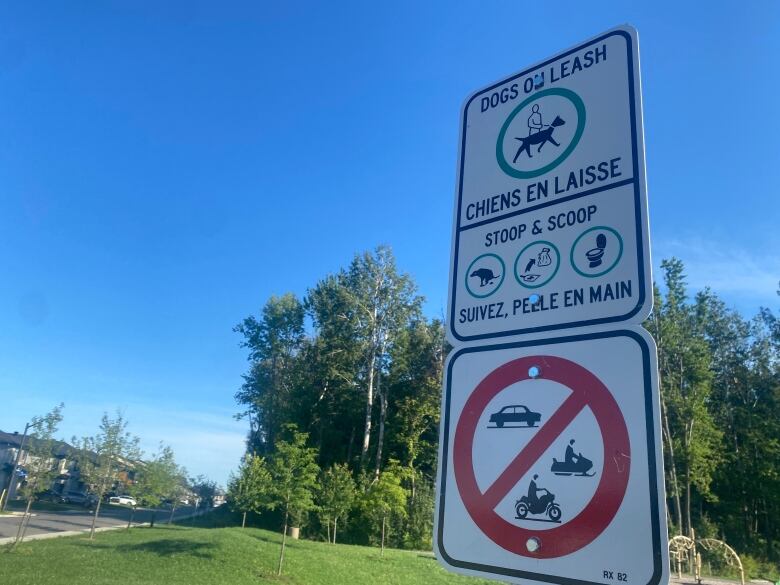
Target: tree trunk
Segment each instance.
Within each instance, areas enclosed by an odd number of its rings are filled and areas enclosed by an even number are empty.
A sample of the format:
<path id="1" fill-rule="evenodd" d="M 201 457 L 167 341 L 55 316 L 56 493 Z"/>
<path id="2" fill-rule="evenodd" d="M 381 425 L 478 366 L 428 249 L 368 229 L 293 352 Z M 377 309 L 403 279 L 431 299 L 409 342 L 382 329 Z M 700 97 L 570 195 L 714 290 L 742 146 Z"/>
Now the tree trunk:
<path id="1" fill-rule="evenodd" d="M 333 540 L 333 544 L 336 544 L 337 521 L 338 517 L 337 517 L 338 516 L 334 517 Z"/>
<path id="2" fill-rule="evenodd" d="M 127 530 L 129 530 L 135 513 L 136 508 L 135 507 L 131 507 L 127 526 Z"/>
<path id="3" fill-rule="evenodd" d="M 371 431 L 372 415 L 374 396 L 374 375 L 376 360 L 376 349 L 372 347 L 372 353 L 369 361 L 368 376 L 368 382 L 366 394 L 366 408 L 364 434 L 362 446 L 361 450 L 360 467 L 363 468 L 367 457 L 370 443 L 370 435 Z"/>
<path id="4" fill-rule="evenodd" d="M 100 498 L 99 496 L 97 503 L 94 514 L 92 520 L 90 532 L 90 540 L 93 540 L 94 538 L 96 523 L 99 513 L 102 501 L 102 493 Z"/>
<path id="5" fill-rule="evenodd" d="M 20 523 L 14 543 L 14 547 L 22 541 L 24 536 L 24 532 L 26 532 L 25 523 L 29 522 L 30 510 L 32 502 L 32 496 L 28 500 L 25 512 Z"/>
<path id="6" fill-rule="evenodd" d="M 693 530 L 691 516 L 691 484 L 690 465 L 686 463 L 686 517 L 688 533 L 689 537 L 693 539 Z"/>
<path id="7" fill-rule="evenodd" d="M 29 527 L 30 522 L 31 520 L 32 514 L 31 512 L 26 515 L 26 523 L 23 518 L 23 521 L 24 527 L 21 535 L 20 542 L 22 542 L 26 536 L 26 532 Z"/>
<path id="8" fill-rule="evenodd" d="M 245 528 L 246 522 L 247 512 L 245 511 L 243 512 L 242 521 L 242 528 Z"/>
<path id="9" fill-rule="evenodd" d="M 662 394 L 661 399 L 661 408 L 663 416 L 663 434 L 667 441 L 667 445 L 670 461 L 669 469 L 671 477 L 673 489 L 673 496 L 677 513 L 678 529 L 682 535 L 683 525 L 682 510 L 678 486 L 676 470 L 674 449 L 670 431 L 665 401 Z"/>
<path id="10" fill-rule="evenodd" d="M 379 428 L 375 466 L 375 479 L 378 479 L 380 474 L 381 468 L 383 444 L 388 401 L 387 388 L 383 393 L 381 390 L 381 372 L 377 372 L 377 392 L 380 402 L 380 415 Z"/>
<path id="11" fill-rule="evenodd" d="M 385 544 L 385 532 L 386 516 L 383 516 L 382 520 L 381 541 L 381 551 L 380 556 L 383 556 L 384 552 Z"/>
<path id="12" fill-rule="evenodd" d="M 172 524 L 176 507 L 176 506 L 175 502 L 172 506 L 168 524 Z"/>
<path id="13" fill-rule="evenodd" d="M 327 534 L 327 541 L 330 543 L 332 543 L 330 528 L 330 519 L 328 518 L 326 518 Z"/>
<path id="14" fill-rule="evenodd" d="M 151 518 L 150 523 L 150 528 L 153 528 L 155 524 L 156 514 L 157 513 L 156 509 L 153 509 Z"/>
<path id="15" fill-rule="evenodd" d="M 279 577 L 282 573 L 282 568 L 283 564 L 286 541 L 288 522 L 288 510 L 286 507 L 285 511 L 284 522 L 283 535 L 278 566 L 277 575 Z"/>

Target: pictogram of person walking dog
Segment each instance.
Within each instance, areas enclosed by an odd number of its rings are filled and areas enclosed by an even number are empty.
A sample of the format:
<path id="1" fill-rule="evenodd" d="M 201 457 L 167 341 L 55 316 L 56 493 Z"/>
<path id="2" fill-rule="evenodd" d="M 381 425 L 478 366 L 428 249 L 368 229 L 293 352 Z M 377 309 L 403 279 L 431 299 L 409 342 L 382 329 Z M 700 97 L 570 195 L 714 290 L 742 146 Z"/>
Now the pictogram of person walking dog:
<path id="1" fill-rule="evenodd" d="M 524 150 L 530 159 L 532 156 L 530 147 L 538 145 L 537 152 L 538 154 L 544 145 L 549 141 L 557 147 L 561 145 L 553 138 L 553 134 L 556 128 L 564 125 L 565 121 L 558 116 L 556 116 L 552 123 L 548 125 L 543 123 L 542 115 L 538 104 L 534 104 L 532 108 L 532 112 L 527 121 L 528 128 L 529 132 L 527 137 L 515 137 L 520 143 L 513 160 L 515 164 Z"/>

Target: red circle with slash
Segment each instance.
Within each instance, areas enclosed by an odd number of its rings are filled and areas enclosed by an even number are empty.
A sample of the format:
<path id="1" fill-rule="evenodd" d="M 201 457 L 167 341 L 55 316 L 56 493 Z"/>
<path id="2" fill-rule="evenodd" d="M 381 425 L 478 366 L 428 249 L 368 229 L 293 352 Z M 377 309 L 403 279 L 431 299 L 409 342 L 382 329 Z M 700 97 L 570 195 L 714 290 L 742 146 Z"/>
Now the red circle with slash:
<path id="1" fill-rule="evenodd" d="M 481 381 L 465 403 L 455 433 L 453 451 L 454 472 L 461 498 L 472 519 L 484 534 L 501 547 L 516 554 L 533 558 L 556 558 L 575 552 L 593 541 L 606 529 L 616 514 L 624 498 L 630 473 L 630 442 L 625 421 L 618 405 L 606 386 L 591 372 L 579 364 L 561 357 L 540 355 L 516 359 L 496 368 Z M 593 497 L 577 516 L 559 526 L 546 530 L 530 530 L 511 523 L 499 516 L 494 509 L 506 496 L 585 407 L 591 410 L 598 424 L 603 440 L 603 471 Z M 473 443 L 479 419 L 493 398 L 512 384 L 533 379 L 544 379 L 557 382 L 567 387 L 571 393 L 485 492 L 481 491 L 476 480 L 473 464 Z M 541 545 L 535 552 L 529 552 L 526 543 L 532 537 L 538 539 Z M 529 376 L 529 369 L 535 366 L 541 371 L 536 378 Z"/>

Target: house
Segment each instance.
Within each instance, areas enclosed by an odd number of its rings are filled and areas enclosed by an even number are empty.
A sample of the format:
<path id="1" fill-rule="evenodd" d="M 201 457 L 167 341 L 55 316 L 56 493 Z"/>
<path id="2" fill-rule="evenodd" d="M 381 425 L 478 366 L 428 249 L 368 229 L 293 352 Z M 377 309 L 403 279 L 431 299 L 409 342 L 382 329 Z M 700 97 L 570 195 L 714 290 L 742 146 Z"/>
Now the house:
<path id="1" fill-rule="evenodd" d="M 24 468 L 32 461 L 26 447 L 36 442 L 37 438 L 29 436 L 24 437 L 24 448 L 22 448 L 23 436 L 17 432 L 11 433 L 0 431 L 0 494 L 5 489 L 9 499 L 15 497 L 17 490 L 24 484 Z M 58 474 L 55 478 L 50 488 L 53 494 L 60 495 L 70 492 L 83 492 L 85 487 L 81 481 L 75 461 L 76 448 L 62 441 L 55 441 L 52 453 L 52 465 L 56 465 Z M 22 450 L 18 460 L 19 470 L 16 477 L 12 478 L 14 467 L 21 448 Z"/>

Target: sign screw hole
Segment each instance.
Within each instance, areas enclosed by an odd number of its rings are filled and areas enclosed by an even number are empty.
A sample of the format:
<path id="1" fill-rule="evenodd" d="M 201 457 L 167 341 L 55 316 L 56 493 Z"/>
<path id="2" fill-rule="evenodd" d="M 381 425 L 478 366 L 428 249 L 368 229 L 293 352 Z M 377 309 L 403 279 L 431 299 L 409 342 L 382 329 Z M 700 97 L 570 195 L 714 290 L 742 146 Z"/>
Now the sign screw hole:
<path id="1" fill-rule="evenodd" d="M 540 375 L 541 371 L 539 367 L 534 365 L 529 368 L 528 373 L 529 377 L 532 378 L 536 378 Z"/>
<path id="2" fill-rule="evenodd" d="M 536 304 L 539 302 L 540 298 L 538 294 L 532 294 L 531 296 L 530 294 L 529 300 L 531 303 L 532 304 Z"/>
<path id="3" fill-rule="evenodd" d="M 529 552 L 537 552 L 541 547 L 541 543 L 539 539 L 535 537 L 530 537 L 526 543 L 526 547 Z"/>

